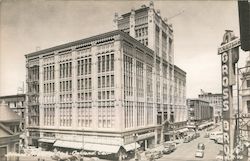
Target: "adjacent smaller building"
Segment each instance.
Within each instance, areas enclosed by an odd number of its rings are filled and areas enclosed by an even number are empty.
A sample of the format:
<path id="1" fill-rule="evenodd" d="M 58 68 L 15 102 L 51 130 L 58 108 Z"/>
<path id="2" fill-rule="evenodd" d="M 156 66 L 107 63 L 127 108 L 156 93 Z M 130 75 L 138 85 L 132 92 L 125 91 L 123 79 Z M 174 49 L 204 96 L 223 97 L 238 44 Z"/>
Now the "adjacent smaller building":
<path id="1" fill-rule="evenodd" d="M 200 127 L 206 123 L 209 123 L 213 121 L 214 113 L 213 107 L 210 104 L 209 106 L 209 102 L 199 99 L 187 99 L 188 113 L 188 118 L 189 124 L 194 125 L 196 125 L 197 129 L 200 125 Z"/>
<path id="2" fill-rule="evenodd" d="M 0 160 L 3 161 L 7 161 L 7 159 L 5 156 L 7 153 L 12 152 L 18 152 L 19 150 L 19 138 L 21 131 L 20 127 L 21 117 L 19 116 L 10 109 L 7 104 L 2 103 L 1 105 L 0 103 Z"/>
<path id="3" fill-rule="evenodd" d="M 210 105 L 214 107 L 214 122 L 217 123 L 221 121 L 222 111 L 222 94 L 220 93 L 207 93 L 202 91 L 202 93 L 198 95 L 199 99 L 205 100 L 205 101 L 209 102 Z"/>
<path id="4" fill-rule="evenodd" d="M 241 74 L 241 80 L 240 84 L 242 84 L 242 88 L 240 92 L 241 98 L 240 120 L 241 121 L 240 126 L 241 141 L 245 144 L 246 144 L 248 148 L 245 148 L 245 152 L 243 153 L 247 154 L 248 152 L 248 157 L 250 157 L 250 118 L 250 67 L 249 69 L 250 63 L 250 55 L 246 61 L 246 63 L 245 68 L 242 69 Z"/>
<path id="5" fill-rule="evenodd" d="M 25 123 L 25 101 L 26 95 L 24 94 L 16 94 L 18 95 L 13 95 L 1 96 L 0 98 L 0 102 L 4 102 L 3 101 L 8 105 L 8 107 L 22 118 L 21 123 L 21 128 L 24 129 Z"/>

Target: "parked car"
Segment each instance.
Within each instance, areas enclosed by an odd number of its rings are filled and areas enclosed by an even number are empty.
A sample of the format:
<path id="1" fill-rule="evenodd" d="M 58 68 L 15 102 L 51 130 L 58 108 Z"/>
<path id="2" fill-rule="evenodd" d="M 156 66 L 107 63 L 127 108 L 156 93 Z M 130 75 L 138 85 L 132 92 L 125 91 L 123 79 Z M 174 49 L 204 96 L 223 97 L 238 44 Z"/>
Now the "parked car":
<path id="1" fill-rule="evenodd" d="M 204 156 L 204 150 L 202 150 L 198 149 L 197 151 L 196 149 L 195 156 L 196 157 L 203 158 Z"/>
<path id="2" fill-rule="evenodd" d="M 221 135 L 215 139 L 215 143 L 219 144 L 223 144 L 223 135 Z"/>
<path id="3" fill-rule="evenodd" d="M 224 134 L 220 131 L 215 131 L 217 132 L 211 132 L 209 137 L 211 140 L 215 140 L 219 137 L 221 137 L 219 136 Z"/>
<path id="4" fill-rule="evenodd" d="M 176 149 L 176 144 L 174 143 L 165 143 L 164 145 L 164 149 L 162 151 L 163 154 L 169 154 L 175 151 Z"/>
<path id="5" fill-rule="evenodd" d="M 190 142 L 190 138 L 187 136 L 185 137 L 183 142 L 186 143 Z"/>
<path id="6" fill-rule="evenodd" d="M 209 132 L 206 132 L 204 136 L 204 138 L 209 138 Z"/>
<path id="7" fill-rule="evenodd" d="M 162 152 L 160 151 L 154 150 L 156 151 L 152 151 L 152 154 L 154 159 L 158 159 L 162 157 Z"/>
<path id="8" fill-rule="evenodd" d="M 198 150 L 205 150 L 205 145 L 202 143 L 198 143 L 198 147 L 197 145 Z"/>

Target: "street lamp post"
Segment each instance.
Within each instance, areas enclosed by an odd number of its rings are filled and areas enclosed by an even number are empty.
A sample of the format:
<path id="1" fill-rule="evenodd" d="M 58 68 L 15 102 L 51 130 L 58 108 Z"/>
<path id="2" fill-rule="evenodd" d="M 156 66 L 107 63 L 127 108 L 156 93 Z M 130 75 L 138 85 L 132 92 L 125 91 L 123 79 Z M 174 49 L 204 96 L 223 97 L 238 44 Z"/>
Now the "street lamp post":
<path id="1" fill-rule="evenodd" d="M 84 129 L 82 129 L 82 152 L 80 161 L 84 161 Z"/>
<path id="2" fill-rule="evenodd" d="M 134 140 L 134 145 L 135 157 L 135 161 L 138 161 L 137 152 L 136 143 L 138 136 L 139 135 L 135 133 L 133 134 Z"/>

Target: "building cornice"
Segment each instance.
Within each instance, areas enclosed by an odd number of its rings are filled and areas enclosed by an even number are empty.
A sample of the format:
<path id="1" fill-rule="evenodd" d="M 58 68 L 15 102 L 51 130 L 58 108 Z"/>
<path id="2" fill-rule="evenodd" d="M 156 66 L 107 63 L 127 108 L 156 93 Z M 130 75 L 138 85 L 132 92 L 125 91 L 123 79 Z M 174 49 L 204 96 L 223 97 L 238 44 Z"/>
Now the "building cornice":
<path id="1" fill-rule="evenodd" d="M 154 53 L 153 50 L 152 50 L 145 46 L 135 39 L 124 32 L 120 30 L 116 30 L 112 31 L 97 35 L 87 38 L 79 40 L 64 44 L 56 46 L 39 51 L 31 53 L 25 55 L 26 58 L 38 56 L 42 54 L 45 54 L 59 51 L 59 52 L 66 49 L 72 49 L 72 48 L 86 43 L 91 43 L 92 45 L 94 44 L 92 42 L 109 37 L 116 36 L 116 35 L 120 35 L 121 37 L 117 39 L 115 37 L 115 40 L 121 40 L 124 38 L 129 40 L 132 44 L 136 44 L 138 46 L 142 48 L 147 52 L 152 54 Z M 95 45 L 96 43 L 96 42 L 94 43 Z M 77 50 L 76 48 L 75 50 Z M 74 50 L 70 50 L 72 51 Z"/>

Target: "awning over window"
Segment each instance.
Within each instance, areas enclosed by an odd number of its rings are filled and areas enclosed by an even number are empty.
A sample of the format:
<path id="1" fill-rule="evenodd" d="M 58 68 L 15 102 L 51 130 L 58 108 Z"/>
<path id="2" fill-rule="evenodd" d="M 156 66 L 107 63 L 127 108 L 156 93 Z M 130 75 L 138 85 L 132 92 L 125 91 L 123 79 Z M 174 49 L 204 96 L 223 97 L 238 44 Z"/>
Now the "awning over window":
<path id="1" fill-rule="evenodd" d="M 138 143 L 134 144 L 136 143 L 131 143 L 123 146 L 124 148 L 127 152 L 135 149 L 136 147 L 136 149 L 140 147 L 140 145 Z"/>
<path id="2" fill-rule="evenodd" d="M 84 144 L 84 150 L 93 151 L 103 152 L 112 153 L 117 153 L 119 151 L 120 147 L 119 145 L 111 145 L 99 144 L 88 143 Z"/>
<path id="3" fill-rule="evenodd" d="M 50 143 L 54 143 L 55 141 L 55 139 L 42 138 L 37 141 L 39 142 Z"/>
<path id="4" fill-rule="evenodd" d="M 110 145 L 100 144 L 88 143 L 84 143 L 84 146 L 82 142 L 78 142 L 68 141 L 57 140 L 54 144 L 53 146 L 57 147 L 61 147 L 75 149 L 83 149 L 87 151 L 95 151 L 100 152 L 113 153 L 117 153 L 119 151 L 120 147 L 119 145 Z"/>
<path id="5" fill-rule="evenodd" d="M 83 147 L 83 143 L 79 142 L 67 141 L 57 140 L 54 144 L 53 146 L 57 147 L 61 147 L 75 149 L 82 149 Z"/>

